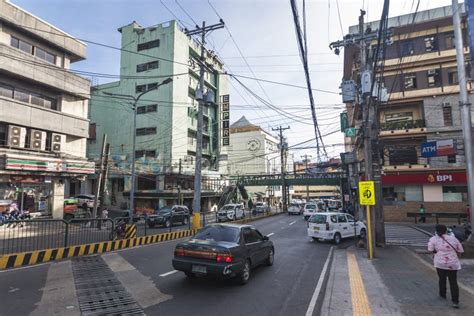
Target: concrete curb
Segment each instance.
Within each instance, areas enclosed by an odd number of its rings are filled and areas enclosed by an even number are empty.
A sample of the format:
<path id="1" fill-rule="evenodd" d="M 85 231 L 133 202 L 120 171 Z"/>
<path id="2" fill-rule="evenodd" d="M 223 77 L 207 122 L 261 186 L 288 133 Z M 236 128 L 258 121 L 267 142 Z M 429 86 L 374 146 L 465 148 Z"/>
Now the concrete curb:
<path id="1" fill-rule="evenodd" d="M 9 254 L 0 256 L 0 270 L 10 269 L 54 261 L 57 261 L 70 258 L 103 253 L 150 244 L 193 236 L 197 231 L 195 228 L 190 230 L 185 230 L 126 239 L 78 245 L 67 247 L 62 247 L 19 253 Z"/>
<path id="2" fill-rule="evenodd" d="M 433 265 L 430 264 L 424 260 L 417 254 L 413 252 L 405 247 L 399 247 L 404 251 L 409 253 L 424 265 L 434 272 L 436 272 L 436 270 Z M 461 288 L 472 295 L 474 295 L 474 289 L 472 289 L 468 286 L 464 284 L 458 280 L 458 284 L 460 288 Z"/>
<path id="3" fill-rule="evenodd" d="M 425 230 L 414 225 L 410 225 L 410 227 L 423 233 L 431 237 L 433 236 L 433 234 Z"/>

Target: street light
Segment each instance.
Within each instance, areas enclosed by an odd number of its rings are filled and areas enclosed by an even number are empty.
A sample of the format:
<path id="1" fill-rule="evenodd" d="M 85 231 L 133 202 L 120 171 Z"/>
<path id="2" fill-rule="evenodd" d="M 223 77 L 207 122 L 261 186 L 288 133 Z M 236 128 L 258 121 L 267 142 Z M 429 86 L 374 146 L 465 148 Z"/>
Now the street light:
<path id="1" fill-rule="evenodd" d="M 135 162 L 136 156 L 135 158 L 136 142 L 136 126 L 137 108 L 137 104 L 141 97 L 151 91 L 157 90 L 161 86 L 171 83 L 173 80 L 171 77 L 166 79 L 154 87 L 141 93 L 136 97 L 132 95 L 119 94 L 107 92 L 103 91 L 104 94 L 111 96 L 116 96 L 128 98 L 132 99 L 133 103 L 132 108 L 134 112 L 133 115 L 133 126 L 132 149 L 132 155 L 131 178 L 130 203 L 129 222 L 132 223 L 133 221 L 133 214 L 135 205 L 134 201 L 135 191 Z"/>

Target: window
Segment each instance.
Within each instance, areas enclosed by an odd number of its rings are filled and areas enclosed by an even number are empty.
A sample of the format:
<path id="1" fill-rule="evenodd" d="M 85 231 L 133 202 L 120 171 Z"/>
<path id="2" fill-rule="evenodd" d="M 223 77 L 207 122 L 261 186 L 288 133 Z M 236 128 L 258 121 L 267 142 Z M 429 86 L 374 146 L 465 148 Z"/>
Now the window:
<path id="1" fill-rule="evenodd" d="M 11 46 L 19 49 L 29 54 L 33 54 L 37 57 L 42 59 L 50 63 L 55 64 L 56 60 L 56 56 L 40 48 L 34 46 L 24 41 L 19 39 L 12 36 L 11 39 L 10 44 Z"/>
<path id="2" fill-rule="evenodd" d="M 333 223 L 337 223 L 337 216 L 335 215 L 331 215 L 330 217 L 330 221 Z"/>
<path id="3" fill-rule="evenodd" d="M 136 93 L 141 93 L 149 90 L 156 89 L 158 85 L 158 83 L 151 83 L 149 84 L 137 85 L 136 88 Z"/>
<path id="4" fill-rule="evenodd" d="M 458 85 L 458 76 L 457 69 L 453 68 L 455 69 L 449 69 L 448 72 L 448 81 L 449 85 Z"/>
<path id="5" fill-rule="evenodd" d="M 0 96 L 1 96 L 9 98 L 13 98 L 13 87 L 11 87 L 7 85 L 0 84 Z"/>
<path id="6" fill-rule="evenodd" d="M 137 107 L 137 114 L 141 114 L 153 112 L 157 112 L 157 104 L 150 104 L 152 105 L 141 106 Z"/>
<path id="7" fill-rule="evenodd" d="M 13 47 L 18 48 L 19 48 L 19 39 L 16 38 L 12 36 L 11 39 L 10 45 Z"/>
<path id="8" fill-rule="evenodd" d="M 153 176 L 150 176 L 146 177 L 138 177 L 137 182 L 137 189 L 140 190 L 156 190 L 156 180 Z"/>
<path id="9" fill-rule="evenodd" d="M 21 89 L 15 88 L 11 86 L 4 84 L 0 83 L 0 96 L 11 98 L 23 102 L 32 104 L 50 109 L 57 110 L 57 103 L 54 99 L 47 97 L 41 95 L 36 93 Z"/>
<path id="10" fill-rule="evenodd" d="M 89 138 L 87 139 L 92 140 L 96 140 L 96 123 L 90 123 L 89 128 Z"/>
<path id="11" fill-rule="evenodd" d="M 448 163 L 456 163 L 456 155 L 450 155 L 452 156 L 447 156 L 448 160 Z"/>
<path id="12" fill-rule="evenodd" d="M 443 116 L 444 126 L 453 126 L 452 114 L 452 110 L 451 106 L 443 106 Z"/>
<path id="13" fill-rule="evenodd" d="M 156 156 L 156 151 L 154 150 L 140 150 L 135 152 L 135 158 L 138 159 L 143 158 L 141 157 L 150 158 L 155 158 Z"/>
<path id="14" fill-rule="evenodd" d="M 16 89 L 14 91 L 14 99 L 15 99 L 22 102 L 29 103 L 30 101 L 30 94 L 27 92 L 22 90 Z"/>
<path id="15" fill-rule="evenodd" d="M 427 73 L 428 87 L 438 87 L 442 84 L 441 83 L 439 72 L 440 74 L 439 69 L 430 69 L 432 70 L 428 70 Z"/>
<path id="16" fill-rule="evenodd" d="M 414 145 L 413 147 L 409 146 L 403 147 L 394 146 L 388 148 L 389 164 L 392 165 L 404 165 L 408 164 L 410 165 L 414 165 L 418 163 L 418 158 L 416 148 Z"/>
<path id="17" fill-rule="evenodd" d="M 148 70 L 157 69 L 159 65 L 159 62 L 157 61 L 152 61 L 154 62 L 150 62 L 142 64 L 137 65 L 136 71 L 139 72 L 147 71 Z"/>
<path id="18" fill-rule="evenodd" d="M 249 228 L 245 228 L 243 231 L 244 242 L 247 244 L 249 243 L 253 243 L 261 241 L 261 237 L 259 233 L 258 232 L 254 230 Z"/>
<path id="19" fill-rule="evenodd" d="M 405 90 L 417 89 L 417 83 L 416 74 L 412 73 L 413 74 L 406 74 L 404 77 L 404 86 Z"/>
<path id="20" fill-rule="evenodd" d="M 434 36 L 424 37 L 425 46 L 425 50 L 426 52 L 430 52 L 434 51 L 438 49 L 437 40 L 438 39 Z"/>
<path id="21" fill-rule="evenodd" d="M 338 223 L 346 223 L 347 221 L 346 216 L 343 214 L 339 215 L 337 215 L 338 217 Z"/>
<path id="22" fill-rule="evenodd" d="M 156 134 L 156 127 L 150 127 L 146 128 L 140 128 L 136 129 L 136 136 L 142 136 L 147 135 Z"/>
<path id="23" fill-rule="evenodd" d="M 158 39 L 156 40 L 155 40 L 143 43 L 137 45 L 137 51 L 140 51 L 149 49 L 157 47 L 159 47 L 160 43 L 160 40 Z"/>
<path id="24" fill-rule="evenodd" d="M 413 41 L 409 40 L 401 42 L 401 50 L 402 56 L 409 56 L 414 54 L 414 45 Z"/>
<path id="25" fill-rule="evenodd" d="M 347 221 L 351 223 L 355 222 L 355 220 L 353 216 L 348 214 L 346 214 L 347 220 Z"/>
<path id="26" fill-rule="evenodd" d="M 56 56 L 40 48 L 36 47 L 35 48 L 35 56 L 36 56 L 50 63 L 55 64 L 56 58 Z"/>
<path id="27" fill-rule="evenodd" d="M 195 138 L 191 136 L 188 136 L 187 141 L 188 145 L 195 145 Z"/>
<path id="28" fill-rule="evenodd" d="M 412 121 L 413 119 L 413 112 L 399 112 L 395 113 L 385 113 L 385 122 L 393 122 L 408 121 Z"/>
<path id="29" fill-rule="evenodd" d="M 213 226 L 208 226 L 201 229 L 198 232 L 194 237 L 194 239 L 201 240 L 208 240 L 218 242 L 222 241 L 227 242 L 239 242 L 240 236 L 240 229 L 236 227 L 232 227 L 220 225 L 211 225 Z"/>
<path id="30" fill-rule="evenodd" d="M 467 195 L 467 186 L 443 186 L 443 201 L 448 202 L 457 202 L 466 201 L 468 200 Z"/>
<path id="31" fill-rule="evenodd" d="M 454 49 L 455 47 L 455 40 L 454 35 L 453 33 L 449 33 L 445 35 L 445 43 L 446 49 Z"/>

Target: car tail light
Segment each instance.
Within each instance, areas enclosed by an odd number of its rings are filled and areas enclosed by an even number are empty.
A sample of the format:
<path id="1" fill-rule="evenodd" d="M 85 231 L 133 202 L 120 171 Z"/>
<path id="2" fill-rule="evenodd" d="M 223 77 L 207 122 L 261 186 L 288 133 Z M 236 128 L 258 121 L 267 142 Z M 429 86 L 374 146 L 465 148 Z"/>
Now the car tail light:
<path id="1" fill-rule="evenodd" d="M 329 231 L 330 229 L 329 224 L 330 223 L 326 222 L 326 230 Z"/>
<path id="2" fill-rule="evenodd" d="M 175 249 L 175 257 L 181 257 L 185 256 L 185 253 L 184 248 L 180 247 L 179 247 Z"/>
<path id="3" fill-rule="evenodd" d="M 216 257 L 216 261 L 218 262 L 222 262 L 231 263 L 232 261 L 232 257 L 229 255 L 217 255 Z"/>

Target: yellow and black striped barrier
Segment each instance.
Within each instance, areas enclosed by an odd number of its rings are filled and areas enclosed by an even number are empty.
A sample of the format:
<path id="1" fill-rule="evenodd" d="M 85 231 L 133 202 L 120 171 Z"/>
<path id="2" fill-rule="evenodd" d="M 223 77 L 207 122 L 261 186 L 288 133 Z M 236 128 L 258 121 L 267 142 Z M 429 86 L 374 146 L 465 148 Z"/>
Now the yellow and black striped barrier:
<path id="1" fill-rule="evenodd" d="M 61 260 L 74 257 L 97 254 L 144 245 L 171 240 L 192 236 L 198 231 L 193 229 L 191 230 L 185 230 L 133 238 L 78 245 L 76 246 L 64 247 L 12 254 L 0 255 L 0 270 L 25 266 Z M 135 225 L 134 233 L 136 237 L 136 226 Z"/>
<path id="2" fill-rule="evenodd" d="M 126 224 L 125 231 L 125 238 L 127 239 L 136 238 L 137 236 L 137 228 L 135 224 Z"/>

